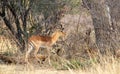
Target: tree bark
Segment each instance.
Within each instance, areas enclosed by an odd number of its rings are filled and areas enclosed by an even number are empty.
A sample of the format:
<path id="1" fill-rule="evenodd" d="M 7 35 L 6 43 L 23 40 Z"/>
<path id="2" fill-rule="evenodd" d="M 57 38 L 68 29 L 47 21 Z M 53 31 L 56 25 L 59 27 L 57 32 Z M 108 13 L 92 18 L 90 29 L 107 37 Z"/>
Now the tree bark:
<path id="1" fill-rule="evenodd" d="M 120 18 L 116 17 L 120 15 L 119 11 L 120 11 L 120 6 L 119 3 L 120 1 L 119 0 L 107 0 L 107 1 L 106 0 L 102 0 L 100 1 L 100 0 L 83 0 L 83 3 L 85 7 L 88 9 L 92 17 L 92 20 L 93 20 L 93 25 L 94 25 L 95 35 L 96 36 L 96 43 L 99 50 L 100 50 L 101 53 L 106 53 L 106 51 L 109 51 L 110 50 L 110 51 L 115 49 L 119 49 L 120 47 L 119 45 L 120 45 L 120 23 L 118 23 L 119 21 L 118 20 L 120 20 Z M 117 5 L 119 5 L 119 7 L 118 6 L 114 6 L 115 5 L 115 2 Z M 115 7 L 113 8 L 113 6 Z M 118 12 L 116 12 L 117 10 Z M 117 3 L 117 2 L 119 2 Z M 118 10 L 119 9 L 119 11 Z M 116 2 L 117 1 L 117 2 Z"/>

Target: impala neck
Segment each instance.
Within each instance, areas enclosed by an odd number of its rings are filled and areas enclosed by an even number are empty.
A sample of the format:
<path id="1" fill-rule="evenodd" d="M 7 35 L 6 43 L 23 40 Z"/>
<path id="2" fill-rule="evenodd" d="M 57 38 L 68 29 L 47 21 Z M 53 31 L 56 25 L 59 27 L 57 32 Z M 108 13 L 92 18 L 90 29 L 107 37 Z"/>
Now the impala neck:
<path id="1" fill-rule="evenodd" d="M 52 44 L 53 44 L 57 41 L 60 36 L 60 34 L 58 33 L 56 33 L 52 35 Z"/>

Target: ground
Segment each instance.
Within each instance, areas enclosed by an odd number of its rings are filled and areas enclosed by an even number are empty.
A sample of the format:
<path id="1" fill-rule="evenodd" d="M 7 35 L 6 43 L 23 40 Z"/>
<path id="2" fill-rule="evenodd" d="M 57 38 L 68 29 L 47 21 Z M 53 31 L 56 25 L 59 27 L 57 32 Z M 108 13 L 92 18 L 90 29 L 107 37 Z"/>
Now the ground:
<path id="1" fill-rule="evenodd" d="M 84 74 L 88 74 L 86 72 L 82 72 L 81 70 L 81 73 L 79 69 L 78 71 L 76 70 L 58 70 L 51 68 L 43 68 L 39 67 L 38 69 L 38 67 L 31 70 L 32 69 L 26 69 L 27 67 L 20 65 L 0 65 L 0 74 L 40 74 L 38 73 L 45 74 L 82 74 L 80 73 Z"/>

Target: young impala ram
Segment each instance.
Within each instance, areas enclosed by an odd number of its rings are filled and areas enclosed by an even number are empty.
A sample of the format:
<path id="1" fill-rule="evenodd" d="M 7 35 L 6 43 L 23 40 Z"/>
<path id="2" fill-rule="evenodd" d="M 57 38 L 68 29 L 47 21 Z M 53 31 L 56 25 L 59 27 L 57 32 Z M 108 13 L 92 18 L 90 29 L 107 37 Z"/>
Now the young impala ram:
<path id="1" fill-rule="evenodd" d="M 35 35 L 31 36 L 28 40 L 28 51 L 27 49 L 25 59 L 27 63 L 28 61 L 28 57 L 32 50 L 34 50 L 34 55 L 37 60 L 39 60 L 37 56 L 37 53 L 40 47 L 47 48 L 48 57 L 48 61 L 50 65 L 50 50 L 53 44 L 57 43 L 56 42 L 59 38 L 60 37 L 65 36 L 65 33 L 59 30 L 55 31 L 51 36 L 43 36 Z"/>

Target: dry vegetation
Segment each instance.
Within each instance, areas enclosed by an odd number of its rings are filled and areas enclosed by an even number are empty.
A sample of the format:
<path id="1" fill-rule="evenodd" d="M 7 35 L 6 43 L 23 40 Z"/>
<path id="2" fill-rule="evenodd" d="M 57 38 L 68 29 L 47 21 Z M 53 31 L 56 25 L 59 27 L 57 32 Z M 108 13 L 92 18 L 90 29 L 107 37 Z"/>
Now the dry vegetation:
<path id="1" fill-rule="evenodd" d="M 119 10 L 119 0 L 100 0 L 102 1 L 96 0 L 57 0 L 61 2 L 62 3 L 55 4 L 58 2 L 55 0 L 36 0 L 33 2 L 34 0 L 24 0 L 20 2 L 20 0 L 14 0 L 16 1 L 8 0 L 1 0 L 0 3 L 0 58 L 0 74 L 120 74 L 120 45 L 119 47 L 120 38 L 119 29 L 120 31 L 119 20 L 120 22 L 118 15 L 119 15 L 117 10 Z M 64 40 L 60 39 L 57 42 L 53 47 L 50 53 L 51 53 L 50 59 L 51 61 L 51 65 L 48 65 L 48 59 L 46 59 L 49 55 L 45 53 L 48 51 L 43 48 L 39 51 L 37 56 L 41 61 L 38 62 L 32 54 L 30 54 L 29 59 L 28 57 L 30 63 L 26 65 L 25 59 L 25 55 L 24 48 L 22 48 L 26 46 L 27 41 L 26 41 L 28 37 L 35 34 L 42 35 L 51 35 L 54 31 L 55 27 L 60 27 L 58 26 L 64 27 L 63 31 L 67 34 Z M 102 54 L 100 47 L 105 46 L 106 47 L 101 50 L 104 50 Z M 114 51 L 113 49 L 112 51 L 110 46 L 114 46 Z M 32 5 L 31 6 L 32 2 L 34 7 L 31 7 Z M 65 6 L 64 2 L 66 2 Z M 9 26 L 11 26 L 11 30 L 10 28 Z M 88 10 L 84 9 L 87 8 Z M 8 1 L 7 3 L 5 2 Z M 9 20 L 4 20 L 7 19 Z M 104 41 L 107 40 L 109 41 Z"/>
<path id="2" fill-rule="evenodd" d="M 2 35 L 0 35 L 0 53 L 10 53 L 14 54 L 16 52 L 17 48 L 18 47 L 14 44 L 13 44 L 15 42 L 6 37 Z M 12 42 L 13 42 L 13 43 L 12 43 Z"/>
<path id="3" fill-rule="evenodd" d="M 35 68 L 31 70 L 30 68 L 30 70 L 26 69 L 27 67 L 23 65 L 0 65 L 0 74 L 38 74 L 40 73 L 45 74 L 49 74 L 47 73 L 52 74 L 119 74 L 120 67 L 120 63 L 113 58 L 111 57 L 106 58 L 108 57 L 104 58 L 106 59 L 101 59 L 101 63 L 96 62 L 98 63 L 93 63 L 91 67 L 90 68 L 86 67 L 85 68 L 84 70 L 80 68 L 76 70 L 70 69 L 68 66 L 68 70 L 58 70 L 51 68 L 47 68 L 35 67 Z"/>
<path id="4" fill-rule="evenodd" d="M 63 58 L 60 58 L 61 61 L 58 62 L 58 61 L 55 62 L 54 60 L 52 63 L 52 67 L 47 66 L 47 67 L 39 65 L 33 65 L 31 63 L 32 67 L 31 69 L 30 65 L 20 64 L 5 64 L 5 62 L 4 61 L 0 59 L 0 74 L 40 74 L 38 73 L 45 74 L 49 74 L 47 73 L 52 74 L 119 74 L 120 70 L 120 64 L 119 59 L 115 57 L 109 53 L 107 54 L 110 56 L 103 56 L 100 54 L 96 52 L 95 51 L 96 56 L 93 56 L 93 53 L 89 53 L 88 51 L 89 55 L 90 56 L 86 56 L 90 58 L 91 59 L 85 58 L 80 58 L 83 59 L 79 61 L 75 59 L 67 60 Z M 17 48 L 14 44 L 11 44 L 11 40 L 10 39 L 3 36 L 1 36 L 0 43 L 0 53 L 4 53 L 10 56 L 15 56 Z M 57 57 L 55 56 L 53 55 L 53 57 Z M 44 63 L 43 65 L 45 65 Z"/>
<path id="5" fill-rule="evenodd" d="M 88 15 L 83 14 L 80 19 L 79 16 L 75 15 L 67 15 L 60 21 L 63 22 L 65 24 L 70 24 L 68 25 L 64 25 L 65 27 L 65 31 L 66 31 L 68 35 L 67 36 L 68 40 L 67 38 L 66 40 L 70 46 L 65 48 L 70 50 L 63 51 L 66 52 L 61 54 L 61 51 L 59 56 L 54 54 L 53 54 L 51 58 L 52 58 L 52 67 L 50 67 L 45 63 L 41 65 L 36 63 L 38 65 L 33 64 L 33 63 L 30 65 L 20 64 L 20 61 L 23 61 L 24 56 L 22 56 L 22 60 L 19 58 L 18 57 L 20 57 L 20 55 L 17 51 L 18 48 L 17 47 L 15 44 L 14 40 L 11 39 L 11 38 L 3 36 L 2 34 L 0 37 L 0 54 L 9 55 L 9 60 L 7 57 L 6 59 L 12 62 L 11 63 L 10 65 L 9 62 L 7 62 L 0 57 L 0 74 L 40 74 L 38 73 L 45 74 L 81 74 L 119 74 L 120 70 L 120 64 L 119 59 L 115 57 L 108 52 L 108 56 L 104 56 L 100 54 L 97 52 L 90 52 L 86 49 L 88 49 L 88 45 L 87 47 L 84 39 L 88 37 L 84 34 L 86 31 L 86 29 L 90 28 L 91 23 L 90 17 L 88 17 Z M 75 33 L 78 26 L 81 28 L 78 32 L 80 34 L 76 35 Z M 80 21 L 81 26 L 76 23 L 75 22 L 79 20 L 78 19 L 82 20 L 84 21 Z M 90 37 L 92 38 L 92 42 L 94 42 L 93 33 Z M 68 57 L 68 55 L 70 56 L 72 57 L 68 59 L 64 59 Z M 90 24 L 90 25 L 84 26 L 84 25 L 88 23 Z M 77 20 L 69 20 L 73 18 Z M 72 39 L 74 41 L 71 41 L 71 38 L 74 38 L 74 40 Z M 72 42 L 74 42 L 74 44 L 69 44 Z M 16 55 L 17 55 L 17 59 L 13 57 L 16 57 Z M 79 50 L 74 50 L 74 49 L 78 49 Z M 90 21 L 86 21 L 86 19 L 88 20 Z M 11 61 L 13 60 L 16 62 Z M 67 57 L 63 57 L 66 56 L 67 55 Z M 74 23 L 74 28 L 73 26 Z M 78 46 L 80 47 L 75 47 Z M 68 54 L 73 54 L 71 55 Z M 35 59 L 30 59 L 33 60 Z M 32 65 L 32 69 L 31 67 Z M 86 50 L 88 51 L 85 51 Z"/>

